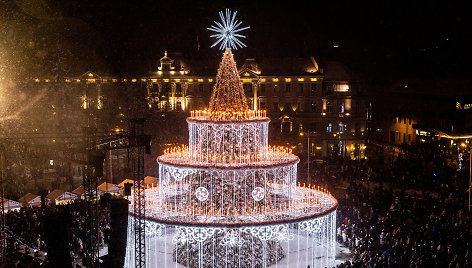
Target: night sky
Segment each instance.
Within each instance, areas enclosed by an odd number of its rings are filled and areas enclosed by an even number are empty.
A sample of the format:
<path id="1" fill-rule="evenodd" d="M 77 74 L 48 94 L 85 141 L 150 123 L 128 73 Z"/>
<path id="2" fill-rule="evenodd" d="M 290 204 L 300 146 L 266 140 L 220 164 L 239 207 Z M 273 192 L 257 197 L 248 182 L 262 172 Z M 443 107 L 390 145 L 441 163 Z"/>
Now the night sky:
<path id="1" fill-rule="evenodd" d="M 88 70 L 103 74 L 125 75 L 130 74 L 148 74 L 166 49 L 169 53 L 181 52 L 188 58 L 214 58 L 219 61 L 221 52 L 211 47 L 210 32 L 205 29 L 218 19 L 218 11 L 227 7 L 238 12 L 237 18 L 252 29 L 245 31 L 247 48 L 236 51 L 236 58 L 241 60 L 247 57 L 293 57 L 314 55 L 321 65 L 328 60 L 340 60 L 368 79 L 381 80 L 398 79 L 404 77 L 469 77 L 471 55 L 469 46 L 472 39 L 471 4 L 466 1 L 434 3 L 422 3 L 396 2 L 390 5 L 362 5 L 360 1 L 333 4 L 329 1 L 272 2 L 250 1 L 224 1 L 210 4 L 205 1 L 153 1 L 39 0 L 5 0 L 0 2 L 1 58 L 4 72 L 15 75 L 29 76 L 48 75 L 76 75 Z"/>

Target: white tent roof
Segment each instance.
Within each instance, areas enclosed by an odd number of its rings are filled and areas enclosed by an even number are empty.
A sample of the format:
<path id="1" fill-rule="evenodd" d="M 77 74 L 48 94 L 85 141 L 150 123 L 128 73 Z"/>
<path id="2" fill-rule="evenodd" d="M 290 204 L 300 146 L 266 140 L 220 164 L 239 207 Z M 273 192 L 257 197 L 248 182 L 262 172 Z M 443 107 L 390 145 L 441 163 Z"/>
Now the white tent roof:
<path id="1" fill-rule="evenodd" d="M 57 198 L 55 199 L 58 201 L 72 200 L 77 198 L 78 196 L 76 194 L 69 192 L 65 192 Z"/>
<path id="2" fill-rule="evenodd" d="M 23 205 L 19 202 L 12 200 L 4 199 L 4 209 L 6 210 L 17 209 L 23 207 Z"/>

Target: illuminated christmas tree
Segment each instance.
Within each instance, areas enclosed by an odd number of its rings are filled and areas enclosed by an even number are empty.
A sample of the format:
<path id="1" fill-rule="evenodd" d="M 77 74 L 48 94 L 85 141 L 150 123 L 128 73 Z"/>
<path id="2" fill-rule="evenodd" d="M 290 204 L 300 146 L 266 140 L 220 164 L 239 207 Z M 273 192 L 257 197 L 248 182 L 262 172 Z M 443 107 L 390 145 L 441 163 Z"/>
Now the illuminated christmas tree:
<path id="1" fill-rule="evenodd" d="M 216 112 L 222 112 L 227 115 L 227 118 L 231 118 L 235 112 L 246 112 L 249 110 L 246 98 L 233 55 L 230 49 L 227 48 L 224 53 L 221 61 L 216 79 L 216 83 L 214 87 L 209 106 L 209 111 L 213 113 Z"/>

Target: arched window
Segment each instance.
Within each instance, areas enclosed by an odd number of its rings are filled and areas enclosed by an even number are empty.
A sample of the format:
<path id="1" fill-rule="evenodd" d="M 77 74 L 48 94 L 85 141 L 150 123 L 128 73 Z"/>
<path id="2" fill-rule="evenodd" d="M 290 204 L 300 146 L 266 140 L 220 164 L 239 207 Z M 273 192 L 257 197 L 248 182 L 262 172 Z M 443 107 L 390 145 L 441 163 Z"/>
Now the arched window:
<path id="1" fill-rule="evenodd" d="M 344 132 L 345 130 L 345 126 L 341 121 L 338 125 L 338 131 L 340 132 Z"/>

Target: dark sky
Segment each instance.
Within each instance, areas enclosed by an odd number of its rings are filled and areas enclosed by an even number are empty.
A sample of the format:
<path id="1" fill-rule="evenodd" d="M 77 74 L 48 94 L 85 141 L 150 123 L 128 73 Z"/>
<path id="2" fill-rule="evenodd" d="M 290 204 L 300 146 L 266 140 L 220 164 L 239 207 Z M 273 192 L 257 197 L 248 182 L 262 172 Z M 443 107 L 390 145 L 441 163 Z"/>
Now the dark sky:
<path id="1" fill-rule="evenodd" d="M 472 39 L 471 4 L 466 1 L 431 3 L 396 2 L 391 4 L 363 5 L 361 0 L 345 3 L 330 1 L 286 1 L 282 3 L 255 1 L 225 1 L 210 3 L 199 0 L 168 1 L 50 0 L 5 0 L 0 3 L 1 56 L 3 63 L 17 74 L 56 73 L 74 74 L 86 70 L 115 74 L 146 74 L 162 55 L 164 50 L 183 53 L 187 58 L 211 57 L 218 61 L 221 53 L 216 49 L 210 49 L 210 32 L 206 29 L 218 16 L 218 11 L 227 7 L 238 11 L 238 18 L 252 28 L 245 31 L 247 48 L 236 51 L 237 58 L 254 57 L 284 57 L 313 55 L 321 64 L 327 60 L 339 60 L 369 78 L 378 79 L 387 79 L 403 77 L 444 77 L 469 76 L 471 55 L 469 46 Z"/>

